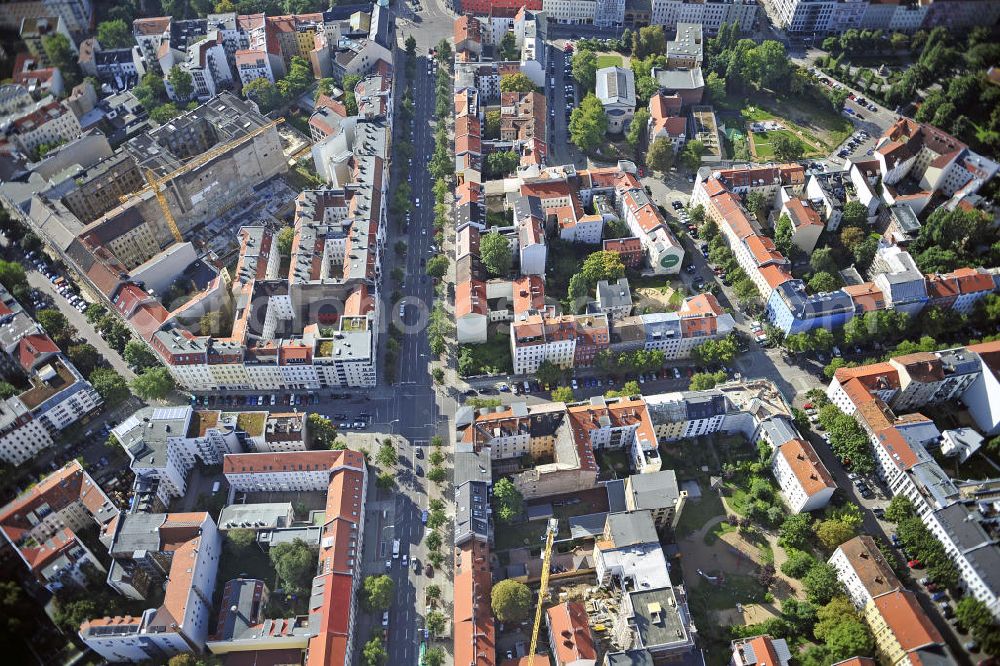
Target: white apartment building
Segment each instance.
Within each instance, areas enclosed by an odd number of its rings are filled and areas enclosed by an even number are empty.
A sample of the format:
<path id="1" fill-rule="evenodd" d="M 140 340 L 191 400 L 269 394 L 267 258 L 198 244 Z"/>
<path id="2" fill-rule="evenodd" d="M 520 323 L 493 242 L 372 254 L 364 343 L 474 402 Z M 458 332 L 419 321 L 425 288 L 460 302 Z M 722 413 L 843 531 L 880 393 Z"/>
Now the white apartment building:
<path id="1" fill-rule="evenodd" d="M 192 79 L 194 97 L 200 101 L 206 101 L 223 90 L 230 88 L 233 82 L 233 75 L 229 65 L 224 47 L 220 40 L 207 37 L 189 46 L 187 50 L 175 64 L 179 66 L 190 74 Z M 169 97 L 178 102 L 177 96 L 167 76 L 164 81 Z M 169 74 L 170 67 L 163 67 Z M 178 100 L 184 102 L 188 100 Z"/>
<path id="2" fill-rule="evenodd" d="M 14 0 L 3 4 L 3 9 L 0 13 L 0 25 L 9 29 L 16 30 L 20 28 L 22 20 L 26 18 L 57 17 L 63 21 L 70 32 L 77 33 L 84 33 L 92 30 L 93 6 L 91 0 Z"/>
<path id="3" fill-rule="evenodd" d="M 829 560 L 829 564 L 835 568 L 839 579 L 855 607 L 861 610 L 875 597 L 900 588 L 901 585 L 873 538 L 867 535 L 860 535 L 838 546 Z"/>
<path id="4" fill-rule="evenodd" d="M 675 30 L 678 23 L 697 23 L 702 25 L 705 33 L 715 34 L 723 24 L 738 23 L 741 32 L 752 32 L 757 15 L 758 7 L 756 0 L 709 0 L 705 2 L 696 2 L 689 0 L 651 0 L 651 25 L 662 25 L 669 30 Z"/>
<path id="5" fill-rule="evenodd" d="M 994 177 L 1000 166 L 992 160 L 973 152 L 961 141 L 937 128 L 903 117 L 887 129 L 877 141 L 874 156 L 878 163 L 884 185 L 882 196 L 888 205 L 907 204 L 918 216 L 937 192 L 951 197 L 961 190 L 964 195 L 975 193 L 985 183 Z M 894 187 L 907 178 L 920 189 L 916 191 Z"/>
<path id="6" fill-rule="evenodd" d="M 243 448 L 238 436 L 236 418 L 220 423 L 219 412 L 197 412 L 190 406 L 163 408 L 144 408 L 120 423 L 112 433 L 130 457 L 132 469 L 136 476 L 136 491 L 154 495 L 164 507 L 169 506 L 171 499 L 187 494 L 187 475 L 198 459 L 205 464 L 219 465 L 226 454 L 241 452 Z"/>
<path id="7" fill-rule="evenodd" d="M 623 24 L 626 4 L 626 0 L 596 0 L 596 5 L 594 17 L 594 25 L 598 27 L 621 27 Z"/>
<path id="8" fill-rule="evenodd" d="M 859 29 L 868 6 L 868 0 L 776 0 L 772 4 L 772 17 L 778 26 L 792 33 L 819 35 L 834 33 L 840 33 L 852 28 Z"/>
<path id="9" fill-rule="evenodd" d="M 235 63 L 238 76 L 242 87 L 259 78 L 264 78 L 274 84 L 275 76 L 270 61 L 269 55 L 264 49 L 243 49 L 235 52 Z"/>
<path id="10" fill-rule="evenodd" d="M 67 142 L 80 137 L 81 127 L 76 116 L 62 102 L 52 101 L 42 106 L 34 109 L 30 112 L 14 118 L 7 131 L 7 136 L 18 150 L 26 155 L 33 155 L 41 145 L 54 145 Z"/>
<path id="11" fill-rule="evenodd" d="M 329 487 L 331 474 L 340 469 L 355 469 L 356 463 L 351 456 L 345 456 L 345 451 L 318 450 L 287 452 L 278 454 L 264 453 L 226 454 L 223 463 L 223 471 L 231 488 L 238 492 L 313 491 L 324 491 Z"/>
<path id="12" fill-rule="evenodd" d="M 209 518 L 203 524 L 199 535 L 182 544 L 173 553 L 162 606 L 157 609 L 147 609 L 140 618 L 101 618 L 84 622 L 79 629 L 79 636 L 87 646 L 111 662 L 140 662 L 186 652 L 200 652 L 204 649 L 212 617 L 212 603 L 222 546 L 221 536 L 213 520 Z"/>
<path id="13" fill-rule="evenodd" d="M 43 479 L 0 509 L 0 533 L 18 558 L 41 585 L 52 592 L 67 585 L 87 586 L 85 564 L 99 572 L 104 570 L 100 562 L 81 540 L 76 536 L 76 532 L 96 524 L 100 530 L 118 516 L 118 510 L 103 491 L 75 459 Z"/>
<path id="14" fill-rule="evenodd" d="M 32 417 L 29 409 L 15 397 L 0 402 L 0 459 L 11 465 L 20 465 L 30 460 L 40 451 L 52 445 L 53 441 L 47 428 L 38 420 Z"/>
<path id="15" fill-rule="evenodd" d="M 836 484 L 811 445 L 803 439 L 793 439 L 779 446 L 772 456 L 771 469 L 781 489 L 781 493 L 792 514 L 822 509 L 828 504 L 836 488 Z"/>
<path id="16" fill-rule="evenodd" d="M 550 20 L 564 24 L 576 24 L 591 25 L 595 23 L 598 5 L 602 0 L 542 0 L 542 10 Z"/>
<path id="17" fill-rule="evenodd" d="M 552 311 L 547 309 L 541 313 L 529 312 L 517 314 L 511 325 L 511 352 L 514 375 L 525 375 L 534 373 L 542 363 L 546 361 L 565 368 L 572 367 L 574 362 L 577 341 L 575 319 L 569 315 L 557 315 Z"/>

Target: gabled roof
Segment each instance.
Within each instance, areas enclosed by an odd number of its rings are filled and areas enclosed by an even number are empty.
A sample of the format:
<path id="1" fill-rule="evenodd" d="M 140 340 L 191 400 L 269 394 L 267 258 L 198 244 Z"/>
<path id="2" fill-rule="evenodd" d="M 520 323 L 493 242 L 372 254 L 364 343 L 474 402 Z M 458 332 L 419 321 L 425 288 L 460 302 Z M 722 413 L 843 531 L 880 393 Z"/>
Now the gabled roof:
<path id="1" fill-rule="evenodd" d="M 794 439 L 785 443 L 778 449 L 778 453 L 782 456 L 794 474 L 798 483 L 808 498 L 826 489 L 835 489 L 836 485 L 826 467 L 820 460 L 811 444 L 801 439 Z"/>
<path id="2" fill-rule="evenodd" d="M 555 644 L 550 646 L 554 651 L 557 663 L 561 664 L 570 663 L 582 660 L 596 660 L 597 654 L 590 628 L 587 612 L 583 605 L 579 602 L 571 601 L 548 608 L 546 612 L 550 635 Z"/>
<path id="3" fill-rule="evenodd" d="M 51 354 L 56 354 L 60 352 L 59 347 L 46 335 L 41 333 L 27 335 L 21 338 L 18 344 L 17 356 L 19 364 L 24 371 L 30 374 L 39 362 Z"/>
<path id="4" fill-rule="evenodd" d="M 876 597 L 872 602 L 904 651 L 908 652 L 922 648 L 943 643 L 943 639 L 926 614 L 921 608 L 914 594 L 907 590 L 898 590 Z"/>

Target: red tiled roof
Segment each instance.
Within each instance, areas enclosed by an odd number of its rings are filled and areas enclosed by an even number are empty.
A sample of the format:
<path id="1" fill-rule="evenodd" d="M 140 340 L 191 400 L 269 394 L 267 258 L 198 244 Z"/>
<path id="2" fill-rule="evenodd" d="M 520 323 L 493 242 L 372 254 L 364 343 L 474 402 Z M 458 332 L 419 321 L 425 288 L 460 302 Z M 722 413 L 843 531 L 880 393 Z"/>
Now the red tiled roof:
<path id="1" fill-rule="evenodd" d="M 772 264 L 763 267 L 760 272 L 766 282 L 770 287 L 775 288 L 792 278 L 784 267 Z"/>
<path id="2" fill-rule="evenodd" d="M 551 607 L 546 610 L 551 639 L 556 643 L 550 647 L 554 649 L 557 664 L 563 664 L 572 663 L 583 660 L 596 660 L 597 654 L 590 628 L 587 612 L 582 603 L 571 601 Z"/>
<path id="3" fill-rule="evenodd" d="M 19 341 L 17 353 L 18 361 L 23 370 L 30 374 L 40 359 L 51 354 L 56 354 L 60 352 L 59 348 L 46 334 L 30 334 L 25 336 Z"/>
<path id="4" fill-rule="evenodd" d="M 906 652 L 943 643 L 943 639 L 928 617 L 921 608 L 914 594 L 907 590 L 899 590 L 875 597 L 873 601 L 880 615 L 893 633 L 901 648 Z"/>
<path id="5" fill-rule="evenodd" d="M 493 666 L 495 662 L 496 647 L 494 622 L 491 609 L 492 576 L 490 570 L 490 558 L 488 545 L 474 538 L 457 548 L 454 577 L 453 620 L 454 641 L 453 645 L 454 663 L 464 666 Z"/>
<path id="6" fill-rule="evenodd" d="M 792 439 L 780 447 L 778 451 L 791 469 L 804 492 L 809 498 L 827 488 L 834 489 L 836 485 L 825 466 L 819 459 L 811 444 L 803 440 L 797 439 Z"/>

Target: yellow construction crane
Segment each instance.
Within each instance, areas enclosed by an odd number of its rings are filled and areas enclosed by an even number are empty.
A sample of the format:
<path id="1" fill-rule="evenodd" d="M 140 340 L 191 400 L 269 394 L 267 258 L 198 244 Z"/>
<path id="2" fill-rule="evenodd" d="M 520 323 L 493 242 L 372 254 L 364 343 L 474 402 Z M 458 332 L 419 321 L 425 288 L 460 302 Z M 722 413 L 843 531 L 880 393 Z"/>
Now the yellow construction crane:
<path id="1" fill-rule="evenodd" d="M 546 541 L 543 556 L 543 565 L 532 633 L 530 645 L 528 666 L 534 666 L 535 655 L 543 609 L 543 605 L 548 593 L 548 585 L 551 562 L 551 556 L 554 539 L 558 531 L 558 519 L 549 519 L 546 532 Z"/>
<path id="2" fill-rule="evenodd" d="M 184 239 L 171 212 L 162 188 L 175 178 L 200 167 L 206 164 L 212 160 L 253 139 L 285 121 L 283 116 L 254 129 L 241 137 L 214 147 L 196 157 L 181 167 L 158 179 L 153 170 L 149 168 L 144 169 L 143 174 L 147 184 L 144 188 L 130 194 L 121 196 L 119 200 L 123 203 L 132 197 L 139 196 L 150 190 L 154 193 L 169 228 L 176 241 L 180 244 Z"/>

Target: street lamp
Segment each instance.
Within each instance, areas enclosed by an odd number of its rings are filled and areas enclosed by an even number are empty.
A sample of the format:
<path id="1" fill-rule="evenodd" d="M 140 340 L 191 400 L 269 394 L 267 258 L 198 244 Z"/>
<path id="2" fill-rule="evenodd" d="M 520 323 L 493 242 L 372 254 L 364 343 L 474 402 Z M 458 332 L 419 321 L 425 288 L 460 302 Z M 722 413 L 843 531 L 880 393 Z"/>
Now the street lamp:
<path id="1" fill-rule="evenodd" d="M 394 424 L 399 422 L 400 420 L 401 419 L 397 418 L 392 420 L 387 424 L 390 426 L 390 435 L 394 434 L 393 431 L 393 426 Z"/>

